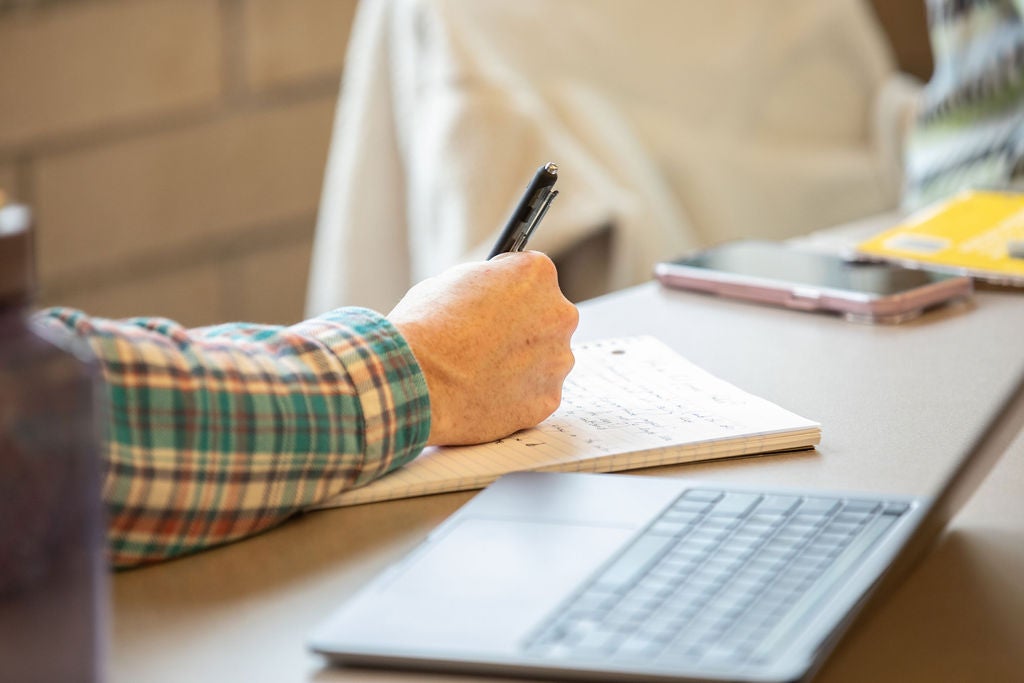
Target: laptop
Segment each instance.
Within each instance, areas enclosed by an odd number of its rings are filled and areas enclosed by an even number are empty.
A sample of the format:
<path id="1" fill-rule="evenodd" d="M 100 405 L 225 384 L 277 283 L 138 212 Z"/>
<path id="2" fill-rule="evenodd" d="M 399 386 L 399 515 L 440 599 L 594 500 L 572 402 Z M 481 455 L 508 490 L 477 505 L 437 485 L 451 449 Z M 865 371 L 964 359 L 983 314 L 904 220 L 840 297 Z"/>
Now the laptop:
<path id="1" fill-rule="evenodd" d="M 860 609 L 898 583 L 930 546 L 1024 426 L 1024 376 L 933 497 L 900 496 L 798 489 L 755 489 L 668 478 L 604 474 L 513 473 L 498 480 L 442 523 L 424 542 L 337 610 L 311 637 L 310 646 L 336 664 L 588 680 L 777 682 L 803 680 L 813 676 Z"/>

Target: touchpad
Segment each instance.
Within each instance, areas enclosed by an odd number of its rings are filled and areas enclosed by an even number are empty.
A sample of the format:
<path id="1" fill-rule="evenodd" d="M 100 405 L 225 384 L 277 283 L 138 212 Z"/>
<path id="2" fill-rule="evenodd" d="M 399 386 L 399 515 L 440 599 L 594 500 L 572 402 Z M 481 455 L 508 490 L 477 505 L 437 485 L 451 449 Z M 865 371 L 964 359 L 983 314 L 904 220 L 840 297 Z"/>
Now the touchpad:
<path id="1" fill-rule="evenodd" d="M 634 533 L 634 528 L 468 517 L 447 528 L 420 547 L 344 610 L 345 617 L 333 624 L 350 637 L 390 645 L 384 649 L 393 650 L 398 642 L 415 650 L 440 648 L 451 651 L 514 652 L 519 642 L 575 588 Z"/>

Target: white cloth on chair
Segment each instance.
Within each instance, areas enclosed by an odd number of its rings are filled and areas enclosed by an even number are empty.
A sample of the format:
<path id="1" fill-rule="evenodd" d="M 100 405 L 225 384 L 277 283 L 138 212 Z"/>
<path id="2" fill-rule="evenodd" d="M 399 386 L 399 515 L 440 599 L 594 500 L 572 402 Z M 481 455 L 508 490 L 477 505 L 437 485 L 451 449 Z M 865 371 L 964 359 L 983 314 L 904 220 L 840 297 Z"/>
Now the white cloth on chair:
<path id="1" fill-rule="evenodd" d="M 560 165 L 559 195 L 530 245 L 560 259 L 598 230 L 610 231 L 604 282 L 613 289 L 648 279 L 653 263 L 689 248 L 743 236 L 781 238 L 895 206 L 899 195 L 900 142 L 890 110 L 902 109 L 906 98 L 892 96 L 893 62 L 870 9 L 858 0 L 717 0 L 713 2 L 590 0 L 372 0 L 361 3 L 351 36 L 315 238 L 307 307 L 310 314 L 341 305 L 362 305 L 387 311 L 410 285 L 460 261 L 484 256 L 535 169 L 548 160 Z"/>

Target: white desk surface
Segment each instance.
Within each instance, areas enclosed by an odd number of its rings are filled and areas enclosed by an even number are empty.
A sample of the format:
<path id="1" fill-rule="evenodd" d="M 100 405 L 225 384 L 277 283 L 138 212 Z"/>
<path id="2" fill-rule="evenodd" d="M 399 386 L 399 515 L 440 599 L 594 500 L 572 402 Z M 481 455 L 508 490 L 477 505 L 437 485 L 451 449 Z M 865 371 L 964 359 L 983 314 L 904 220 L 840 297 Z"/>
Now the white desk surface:
<path id="1" fill-rule="evenodd" d="M 972 306 L 933 312 L 912 323 L 890 327 L 853 324 L 834 318 L 661 289 L 652 283 L 584 303 L 577 340 L 653 333 L 707 370 L 823 424 L 823 440 L 817 451 L 649 470 L 643 473 L 783 485 L 921 493 L 931 491 L 1024 367 L 1024 292 L 981 291 Z M 162 565 L 115 576 L 111 680 L 124 683 L 171 681 L 471 681 L 491 679 L 331 669 L 303 646 L 308 631 L 377 572 L 416 545 L 434 526 L 474 494 L 465 492 L 308 514 L 259 537 Z M 1019 438 L 934 550 L 896 592 L 857 623 L 821 673 L 820 681 L 1012 681 L 1024 673 L 1024 442 Z"/>

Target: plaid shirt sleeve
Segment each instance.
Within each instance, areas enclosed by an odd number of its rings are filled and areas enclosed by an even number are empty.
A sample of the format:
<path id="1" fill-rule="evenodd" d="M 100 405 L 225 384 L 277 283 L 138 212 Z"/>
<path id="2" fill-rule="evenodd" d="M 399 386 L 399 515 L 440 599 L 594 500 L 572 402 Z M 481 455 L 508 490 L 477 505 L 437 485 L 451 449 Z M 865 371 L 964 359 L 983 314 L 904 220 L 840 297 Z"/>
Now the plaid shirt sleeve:
<path id="1" fill-rule="evenodd" d="M 423 373 L 401 335 L 385 318 L 367 309 L 344 308 L 290 327 L 233 324 L 190 330 L 163 318 L 138 318 L 119 321 L 90 317 L 78 311 L 58 308 L 39 312 L 36 323 L 69 331 L 87 341 L 98 358 L 109 397 L 109 430 L 104 457 L 104 497 L 107 506 L 110 555 L 115 567 L 128 567 L 182 555 L 257 533 L 342 490 L 369 482 L 416 457 L 426 442 L 430 427 L 429 399 Z"/>

